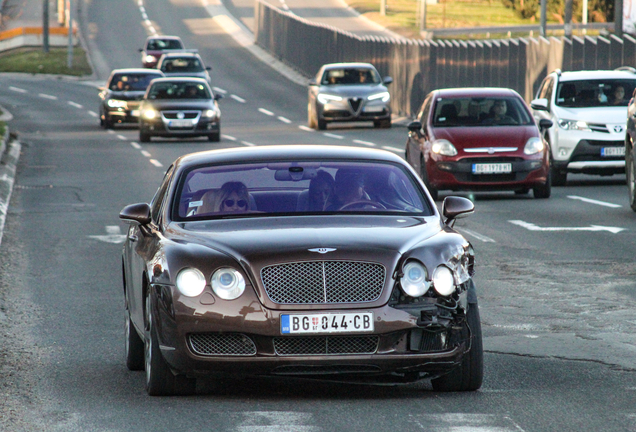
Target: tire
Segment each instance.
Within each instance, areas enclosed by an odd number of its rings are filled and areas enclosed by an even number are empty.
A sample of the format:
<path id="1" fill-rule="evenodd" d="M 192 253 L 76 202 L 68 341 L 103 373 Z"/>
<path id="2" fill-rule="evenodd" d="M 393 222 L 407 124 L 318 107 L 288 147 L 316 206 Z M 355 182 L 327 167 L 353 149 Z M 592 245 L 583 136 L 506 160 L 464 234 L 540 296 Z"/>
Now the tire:
<path id="1" fill-rule="evenodd" d="M 196 380 L 182 376 L 173 374 L 162 355 L 153 319 L 152 304 L 150 292 L 146 295 L 145 308 L 146 324 L 144 350 L 144 357 L 147 393 L 152 396 L 160 396 L 185 395 L 194 394 L 196 386 Z"/>
<path id="2" fill-rule="evenodd" d="M 629 196 L 630 207 L 636 212 L 636 161 L 632 151 L 628 150 L 626 153 L 626 173 Z"/>
<path id="3" fill-rule="evenodd" d="M 379 128 L 386 129 L 391 128 L 392 125 L 390 117 L 389 119 L 374 121 L 374 127 L 377 128 Z"/>
<path id="4" fill-rule="evenodd" d="M 142 142 L 150 142 L 151 138 L 150 134 L 146 132 L 140 130 L 139 135 L 139 141 Z"/>
<path id="5" fill-rule="evenodd" d="M 552 166 L 550 169 L 551 183 L 552 186 L 565 186 L 567 181 L 567 171 L 563 170 L 560 169 Z"/>
<path id="6" fill-rule="evenodd" d="M 104 129 L 114 129 L 114 126 L 112 120 L 111 122 L 107 115 L 106 114 L 103 121 L 103 125 Z"/>
<path id="7" fill-rule="evenodd" d="M 317 122 L 313 113 L 311 109 L 310 104 L 308 104 L 308 127 L 312 129 L 317 129 Z"/>
<path id="8" fill-rule="evenodd" d="M 551 172 L 549 172 L 545 183 L 539 186 L 533 188 L 533 194 L 535 199 L 548 199 L 551 195 L 551 184 L 552 186 Z"/>
<path id="9" fill-rule="evenodd" d="M 126 333 L 125 355 L 127 368 L 132 371 L 144 371 L 144 341 L 139 336 L 132 323 L 128 309 L 126 307 L 125 335 Z"/>
<path id="10" fill-rule="evenodd" d="M 483 347 L 479 311 L 477 303 L 471 303 L 467 312 L 466 319 L 466 324 L 462 332 L 463 332 L 467 338 L 470 334 L 470 351 L 465 353 L 459 366 L 447 374 L 431 380 L 434 391 L 444 392 L 471 391 L 477 390 L 481 387 L 483 380 Z"/>
<path id="11" fill-rule="evenodd" d="M 219 132 L 213 133 L 208 135 L 208 141 L 213 142 L 218 142 L 220 141 L 221 135 L 220 130 Z"/>
<path id="12" fill-rule="evenodd" d="M 420 175 L 434 201 L 438 201 L 438 190 L 431 186 L 429 181 L 427 172 L 425 167 L 425 163 L 422 157 L 420 159 Z"/>
<path id="13" fill-rule="evenodd" d="M 317 118 L 317 130 L 326 130 L 327 128 L 327 122 L 324 120 L 320 120 L 322 119 Z"/>

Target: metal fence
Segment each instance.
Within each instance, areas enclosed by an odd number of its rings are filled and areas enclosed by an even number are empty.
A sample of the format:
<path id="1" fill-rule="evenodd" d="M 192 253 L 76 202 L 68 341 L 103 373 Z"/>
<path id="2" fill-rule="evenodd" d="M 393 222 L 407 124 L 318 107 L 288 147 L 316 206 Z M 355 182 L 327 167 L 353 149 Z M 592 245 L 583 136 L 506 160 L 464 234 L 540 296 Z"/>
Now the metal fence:
<path id="1" fill-rule="evenodd" d="M 520 38 L 493 40 L 437 40 L 393 39 L 374 36 L 360 36 L 325 25 L 314 23 L 258 0 L 255 7 L 255 42 L 285 63 L 308 77 L 314 76 L 322 65 L 327 63 L 356 61 L 373 63 L 383 76 L 392 76 L 395 82 L 390 86 L 393 112 L 412 117 L 417 111 L 427 93 L 434 89 L 454 87 L 505 87 L 514 89 L 528 101 L 532 99 L 544 77 L 557 67 L 564 71 L 606 69 L 636 65 L 636 39 L 627 35 L 621 38 L 615 36 L 581 37 Z"/>

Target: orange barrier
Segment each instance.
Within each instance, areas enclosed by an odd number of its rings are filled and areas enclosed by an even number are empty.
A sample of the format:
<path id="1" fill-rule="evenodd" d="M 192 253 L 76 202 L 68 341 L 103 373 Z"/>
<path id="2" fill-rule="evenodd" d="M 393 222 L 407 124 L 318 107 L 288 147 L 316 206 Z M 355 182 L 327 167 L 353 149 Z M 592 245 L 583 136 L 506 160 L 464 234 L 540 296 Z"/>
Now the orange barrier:
<path id="1" fill-rule="evenodd" d="M 0 41 L 13 38 L 24 35 L 40 35 L 44 33 L 42 27 L 20 27 L 0 32 Z M 68 29 L 65 27 L 49 27 L 49 35 L 57 35 L 68 36 Z M 78 29 L 74 28 L 73 30 L 73 34 L 76 35 Z"/>

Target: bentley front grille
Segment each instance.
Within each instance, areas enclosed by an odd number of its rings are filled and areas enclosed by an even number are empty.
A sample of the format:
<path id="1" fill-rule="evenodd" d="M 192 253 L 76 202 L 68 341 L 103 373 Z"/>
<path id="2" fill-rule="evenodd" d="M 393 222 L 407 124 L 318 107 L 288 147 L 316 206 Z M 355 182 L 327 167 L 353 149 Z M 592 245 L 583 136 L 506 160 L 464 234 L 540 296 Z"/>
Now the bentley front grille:
<path id="1" fill-rule="evenodd" d="M 281 304 L 325 304 L 371 302 L 379 299 L 385 280 L 385 267 L 379 264 L 360 262 L 336 261 L 312 261 L 269 266 L 262 269 L 261 276 L 267 294 L 273 302 Z"/>
<path id="2" fill-rule="evenodd" d="M 252 339 L 245 335 L 234 333 L 203 333 L 201 334 L 190 334 L 188 338 L 191 349 L 193 353 L 204 356 L 217 356 L 221 355 L 228 356 L 252 356 L 256 354 L 256 347 Z"/>
<path id="3" fill-rule="evenodd" d="M 378 347 L 379 337 L 374 335 L 368 335 L 366 336 L 318 336 L 296 337 L 278 337 L 274 338 L 274 346 L 276 354 L 280 356 L 323 355 L 364 354 L 372 354 L 376 352 Z"/>

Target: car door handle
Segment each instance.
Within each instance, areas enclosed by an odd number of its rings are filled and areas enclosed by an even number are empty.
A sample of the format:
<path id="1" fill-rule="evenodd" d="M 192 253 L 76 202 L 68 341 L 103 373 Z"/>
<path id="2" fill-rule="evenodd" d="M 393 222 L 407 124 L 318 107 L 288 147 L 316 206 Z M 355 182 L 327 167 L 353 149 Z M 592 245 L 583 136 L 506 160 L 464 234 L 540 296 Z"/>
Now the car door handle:
<path id="1" fill-rule="evenodd" d="M 138 239 L 139 238 L 135 235 L 132 234 L 128 236 L 128 239 L 133 242 L 136 242 Z"/>

